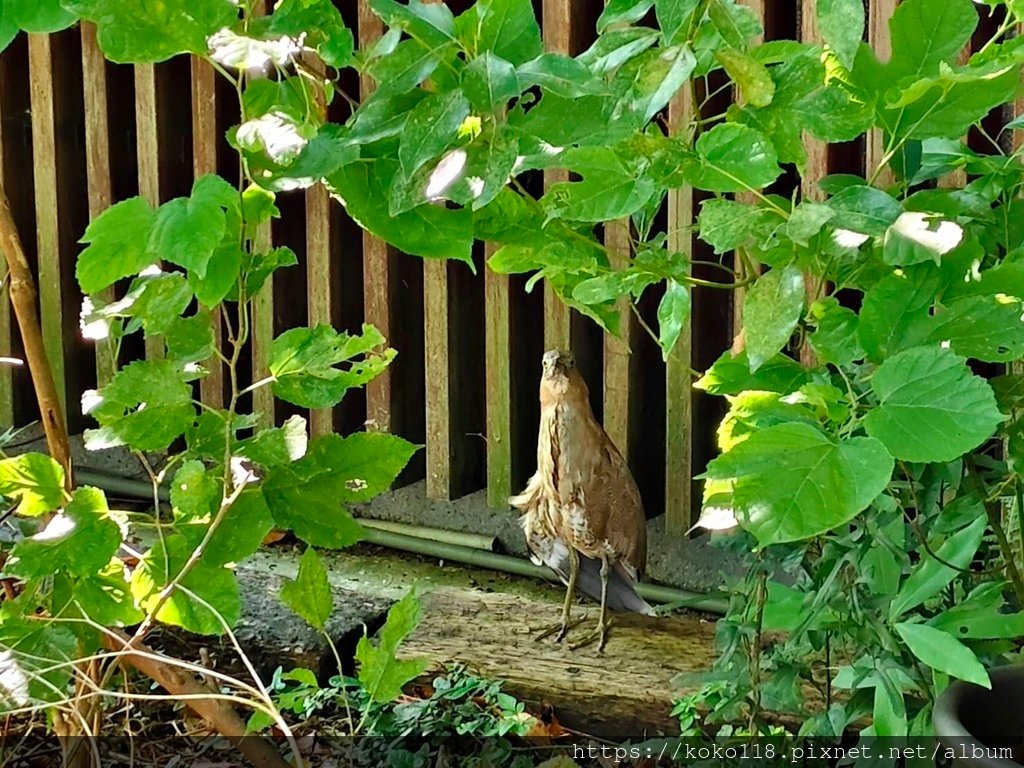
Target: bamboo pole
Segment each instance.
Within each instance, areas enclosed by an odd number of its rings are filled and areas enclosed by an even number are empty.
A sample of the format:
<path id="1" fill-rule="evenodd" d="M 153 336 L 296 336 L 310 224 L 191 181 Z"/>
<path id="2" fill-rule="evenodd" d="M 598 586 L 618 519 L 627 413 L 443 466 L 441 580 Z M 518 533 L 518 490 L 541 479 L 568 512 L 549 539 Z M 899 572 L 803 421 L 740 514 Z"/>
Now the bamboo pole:
<path id="1" fill-rule="evenodd" d="M 37 291 L 34 279 L 23 248 L 4 188 L 0 183 L 0 247 L 3 251 L 10 274 L 10 295 L 25 350 L 25 357 L 29 367 L 40 411 L 40 417 L 51 456 L 64 469 L 66 490 L 71 491 L 71 452 L 59 395 L 46 351 L 36 307 Z"/>

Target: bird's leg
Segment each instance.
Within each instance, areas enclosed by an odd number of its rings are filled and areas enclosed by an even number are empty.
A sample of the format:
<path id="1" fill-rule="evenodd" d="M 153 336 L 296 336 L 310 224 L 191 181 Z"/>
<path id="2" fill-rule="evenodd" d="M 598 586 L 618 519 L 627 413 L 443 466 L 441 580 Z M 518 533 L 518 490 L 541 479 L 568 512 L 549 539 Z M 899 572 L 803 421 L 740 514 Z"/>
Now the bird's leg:
<path id="1" fill-rule="evenodd" d="M 569 551 L 569 575 L 563 609 L 561 623 L 550 627 L 537 636 L 536 640 L 542 640 L 557 632 L 555 642 L 559 642 L 564 639 L 569 629 L 581 623 L 582 619 L 571 623 L 571 610 L 580 566 L 578 552 L 570 546 Z"/>
<path id="2" fill-rule="evenodd" d="M 569 646 L 571 651 L 598 641 L 598 651 L 602 652 L 606 643 L 607 627 L 608 623 L 606 619 L 607 611 L 607 594 L 611 563 L 607 556 L 602 556 L 602 563 L 600 572 L 601 578 L 601 592 L 600 615 L 598 624 L 594 631 L 582 640 Z"/>

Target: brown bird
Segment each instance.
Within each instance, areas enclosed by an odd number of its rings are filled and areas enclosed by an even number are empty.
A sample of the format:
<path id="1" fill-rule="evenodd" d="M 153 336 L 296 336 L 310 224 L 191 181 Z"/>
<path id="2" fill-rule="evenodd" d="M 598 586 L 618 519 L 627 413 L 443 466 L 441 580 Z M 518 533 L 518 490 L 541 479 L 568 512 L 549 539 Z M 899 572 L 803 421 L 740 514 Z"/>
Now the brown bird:
<path id="1" fill-rule="evenodd" d="M 556 641 L 564 638 L 570 627 L 572 600 L 577 589 L 601 604 L 600 618 L 595 631 L 572 649 L 597 641 L 602 650 L 606 640 L 606 609 L 652 614 L 652 608 L 636 593 L 636 583 L 643 574 L 646 561 L 646 521 L 638 488 L 624 459 L 592 413 L 587 385 L 576 368 L 573 354 L 554 350 L 544 353 L 540 390 L 541 413 L 537 453 L 537 470 L 522 493 L 509 499 L 509 503 L 524 513 L 522 521 L 532 561 L 549 566 L 568 587 Z M 554 627 L 540 637 L 554 633 Z"/>

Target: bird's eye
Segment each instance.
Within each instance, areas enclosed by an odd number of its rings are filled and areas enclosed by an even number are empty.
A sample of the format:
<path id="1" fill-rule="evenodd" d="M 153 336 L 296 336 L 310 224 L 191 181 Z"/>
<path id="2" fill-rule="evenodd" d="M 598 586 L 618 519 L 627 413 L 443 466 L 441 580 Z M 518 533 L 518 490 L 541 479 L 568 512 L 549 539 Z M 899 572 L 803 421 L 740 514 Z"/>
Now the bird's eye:
<path id="1" fill-rule="evenodd" d="M 575 358 L 569 356 L 564 359 L 565 367 L 568 369 L 573 369 L 575 366 Z"/>

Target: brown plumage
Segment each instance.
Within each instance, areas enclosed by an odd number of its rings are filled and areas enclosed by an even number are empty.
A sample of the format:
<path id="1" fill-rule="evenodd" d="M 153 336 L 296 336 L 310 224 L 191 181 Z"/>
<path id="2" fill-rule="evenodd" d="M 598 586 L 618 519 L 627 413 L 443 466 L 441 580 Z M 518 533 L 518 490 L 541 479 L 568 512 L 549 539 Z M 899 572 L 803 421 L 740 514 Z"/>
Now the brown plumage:
<path id="1" fill-rule="evenodd" d="M 651 607 L 636 593 L 635 584 L 643 574 L 646 561 L 646 521 L 639 492 L 625 460 L 595 418 L 589 403 L 589 391 L 570 353 L 551 350 L 544 355 L 540 391 L 541 412 L 537 454 L 537 470 L 522 493 L 510 499 L 510 503 L 524 513 L 522 522 L 533 561 L 550 567 L 568 587 L 558 640 L 568 632 L 573 594 L 576 588 L 601 603 L 601 617 L 595 634 L 577 646 L 596 640 L 605 645 L 606 609 L 651 613 Z"/>

